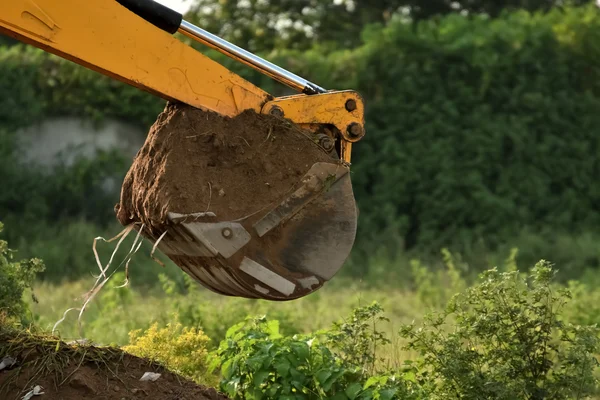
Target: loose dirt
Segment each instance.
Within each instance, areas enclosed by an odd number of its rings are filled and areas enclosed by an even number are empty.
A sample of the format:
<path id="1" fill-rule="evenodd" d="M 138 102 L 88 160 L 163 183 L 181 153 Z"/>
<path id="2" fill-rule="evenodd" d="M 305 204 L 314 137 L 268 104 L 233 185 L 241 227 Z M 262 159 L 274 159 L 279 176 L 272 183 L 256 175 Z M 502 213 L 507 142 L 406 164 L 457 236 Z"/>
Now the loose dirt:
<path id="1" fill-rule="evenodd" d="M 183 400 L 227 400 L 227 397 L 219 393 L 215 389 L 203 387 L 164 369 L 160 366 L 149 361 L 125 353 L 118 349 L 87 346 L 70 346 L 53 338 L 31 335 L 24 332 L 0 332 L 0 360 L 7 356 L 16 359 L 16 364 L 11 368 L 0 371 L 0 399 L 13 400 L 20 399 L 36 385 L 40 385 L 44 394 L 40 396 L 33 396 L 32 400 L 53 400 L 110 399 Z M 145 372 L 156 372 L 162 375 L 155 381 L 139 381 Z"/>
<path id="2" fill-rule="evenodd" d="M 212 211 L 220 221 L 239 220 L 279 202 L 286 196 L 315 162 L 334 160 L 317 143 L 309 131 L 300 129 L 285 119 L 256 113 L 250 109 L 233 118 L 228 118 L 212 112 L 207 112 L 182 104 L 168 104 L 151 129 L 143 146 L 136 156 L 123 184 L 120 202 L 115 208 L 119 220 L 124 226 L 134 222 L 141 222 L 155 232 L 161 232 L 168 212 L 187 214 Z"/>

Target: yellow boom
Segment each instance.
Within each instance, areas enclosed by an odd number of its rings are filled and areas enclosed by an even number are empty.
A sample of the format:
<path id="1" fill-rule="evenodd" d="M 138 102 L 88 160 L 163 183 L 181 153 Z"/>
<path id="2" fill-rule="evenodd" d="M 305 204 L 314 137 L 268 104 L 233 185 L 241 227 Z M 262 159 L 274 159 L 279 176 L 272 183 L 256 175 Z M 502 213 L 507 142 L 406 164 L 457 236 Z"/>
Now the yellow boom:
<path id="1" fill-rule="evenodd" d="M 299 124 L 330 124 L 336 126 L 343 136 L 343 160 L 350 162 L 350 144 L 363 136 L 364 110 L 361 97 L 353 91 L 331 92 L 311 96 L 301 95 L 275 99 L 267 93 L 229 70 L 131 12 L 114 0 L 6 0 L 0 6 L 0 30 L 7 35 L 169 100 L 177 100 L 195 107 L 216 112 L 226 116 L 234 116 L 248 109 L 268 113 L 277 105 L 284 112 L 284 116 Z M 353 100 L 353 111 L 348 111 L 346 106 L 347 100 Z M 353 133 L 348 131 L 352 125 Z"/>

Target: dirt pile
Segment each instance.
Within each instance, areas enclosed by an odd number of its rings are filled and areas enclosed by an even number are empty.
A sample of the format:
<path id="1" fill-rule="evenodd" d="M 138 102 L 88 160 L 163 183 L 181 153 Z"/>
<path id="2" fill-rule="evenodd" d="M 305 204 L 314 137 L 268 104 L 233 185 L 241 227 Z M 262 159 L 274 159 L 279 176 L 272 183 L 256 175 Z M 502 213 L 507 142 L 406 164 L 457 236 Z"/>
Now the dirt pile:
<path id="1" fill-rule="evenodd" d="M 227 400 L 227 397 L 219 393 L 215 389 L 203 387 L 164 369 L 158 365 L 113 348 L 101 348 L 89 346 L 71 346 L 52 338 L 33 335 L 23 332 L 8 331 L 0 333 L 0 361 L 14 359 L 14 366 L 0 370 L 0 399 L 12 400 L 22 399 L 24 395 L 36 386 L 41 386 L 43 395 L 33 396 L 32 400 L 126 399 L 167 400 Z M 155 381 L 139 381 L 146 372 L 161 373 L 160 377 Z"/>
<path id="2" fill-rule="evenodd" d="M 185 214 L 212 211 L 220 221 L 238 220 L 268 208 L 282 200 L 299 181 L 315 162 L 335 160 L 318 145 L 310 132 L 300 129 L 286 120 L 272 116 L 259 114 L 249 110 L 234 118 L 227 118 L 215 113 L 207 112 L 182 104 L 169 104 L 160 115 L 150 131 L 145 143 L 136 156 L 123 184 L 120 202 L 115 208 L 119 220 L 124 226 L 134 222 L 141 222 L 154 231 L 160 233 L 168 211 Z"/>

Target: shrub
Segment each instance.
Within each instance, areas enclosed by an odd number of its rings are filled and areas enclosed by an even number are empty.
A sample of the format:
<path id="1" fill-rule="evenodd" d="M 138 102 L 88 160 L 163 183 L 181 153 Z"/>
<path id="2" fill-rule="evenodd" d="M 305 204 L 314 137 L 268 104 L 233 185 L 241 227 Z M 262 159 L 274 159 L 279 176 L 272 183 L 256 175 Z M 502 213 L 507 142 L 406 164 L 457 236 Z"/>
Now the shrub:
<path id="1" fill-rule="evenodd" d="M 417 351 L 422 357 L 414 366 L 418 381 L 423 383 L 435 398 L 488 399 L 560 399 L 581 398 L 594 392 L 598 383 L 593 374 L 597 364 L 594 354 L 599 350 L 598 328 L 594 326 L 577 326 L 564 322 L 561 313 L 570 295 L 566 289 L 558 289 L 552 285 L 555 272 L 549 262 L 541 261 L 532 270 L 529 278 L 515 271 L 501 273 L 493 269 L 482 274 L 480 283 L 455 296 L 449 303 L 445 311 L 428 315 L 423 326 L 406 325 L 400 335 L 409 340 L 408 349 Z"/>
<path id="2" fill-rule="evenodd" d="M 26 317 L 27 307 L 23 299 L 24 292 L 32 287 L 36 274 L 44 270 L 44 266 L 41 260 L 35 258 L 28 260 L 14 261 L 14 251 L 9 248 L 6 241 L 0 240 L 0 314 L 3 314 L 7 317 L 16 318 L 25 323 Z M 3 229 L 3 225 L 0 222 L 0 233 Z"/>
<path id="3" fill-rule="evenodd" d="M 174 324 L 170 323 L 164 328 L 158 328 L 158 322 L 154 324 L 144 331 L 138 329 L 130 332 L 130 344 L 123 347 L 123 350 L 140 357 L 146 358 L 162 364 L 167 368 L 199 383 L 213 385 L 215 378 L 207 375 L 207 346 L 210 340 L 201 330 L 185 327 L 178 323 Z"/>
<path id="4" fill-rule="evenodd" d="M 390 399 L 395 398 L 418 399 L 418 391 L 399 376 L 391 372 L 375 368 L 377 344 L 386 343 L 385 337 L 376 328 L 375 322 L 380 319 L 381 308 L 376 304 L 354 310 L 348 322 L 334 324 L 331 329 L 308 335 L 285 336 L 280 333 L 278 321 L 264 318 L 250 318 L 230 328 L 225 339 L 213 354 L 212 369 L 220 369 L 222 376 L 221 389 L 234 399 Z"/>
<path id="5" fill-rule="evenodd" d="M 327 340 L 326 343 L 335 353 L 341 362 L 343 364 L 361 367 L 362 375 L 377 374 L 378 350 L 383 346 L 390 344 L 384 333 L 377 330 L 375 325 L 379 322 L 385 321 L 389 322 L 389 319 L 380 315 L 383 311 L 382 307 L 376 302 L 366 307 L 360 307 L 353 310 L 348 320 L 334 323 L 332 329 L 326 333 Z"/>
<path id="6" fill-rule="evenodd" d="M 513 254 L 507 260 L 505 273 L 492 268 L 481 275 L 479 283 L 453 296 L 445 310 L 428 314 L 420 328 L 413 324 L 403 326 L 399 335 L 406 340 L 406 348 L 418 357 L 397 367 L 387 368 L 382 355 L 388 351 L 390 342 L 378 329 L 383 310 L 377 303 L 355 309 L 348 319 L 335 324 L 329 329 L 310 334 L 287 336 L 280 333 L 278 321 L 264 318 L 249 318 L 231 328 L 217 350 L 211 354 L 213 368 L 222 372 L 221 389 L 234 399 L 478 399 L 508 399 L 551 400 L 584 398 L 596 392 L 598 382 L 594 375 L 598 363 L 595 356 L 600 349 L 600 330 L 595 326 L 579 326 L 564 321 L 563 313 L 570 297 L 568 289 L 553 282 L 556 271 L 546 260 L 538 262 L 528 275 L 517 272 Z"/>

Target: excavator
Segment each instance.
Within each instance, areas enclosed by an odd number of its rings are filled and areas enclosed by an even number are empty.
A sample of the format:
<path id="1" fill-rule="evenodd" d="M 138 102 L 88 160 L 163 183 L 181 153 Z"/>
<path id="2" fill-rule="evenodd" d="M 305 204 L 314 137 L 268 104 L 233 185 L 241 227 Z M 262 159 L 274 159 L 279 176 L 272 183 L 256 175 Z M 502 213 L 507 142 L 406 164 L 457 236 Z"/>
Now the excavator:
<path id="1" fill-rule="evenodd" d="M 0 3 L 0 32 L 11 37 L 172 102 L 177 102 L 232 118 L 248 110 L 282 118 L 314 134 L 321 145 L 330 149 L 336 155 L 333 163 L 321 162 L 310 166 L 299 182 L 289 182 L 294 190 L 277 205 L 264 209 L 251 226 L 237 221 L 202 222 L 198 217 L 169 213 L 169 234 L 161 239 L 140 232 L 179 267 L 206 288 L 221 295 L 278 301 L 298 299 L 319 289 L 340 270 L 348 257 L 355 242 L 358 212 L 350 178 L 351 146 L 365 136 L 364 103 L 360 95 L 352 90 L 327 90 L 185 20 L 182 14 L 151 0 L 6 0 Z M 189 43 L 190 39 L 219 52 L 291 88 L 296 94 L 274 97 L 195 49 Z M 246 248 L 259 248 L 270 245 L 269 257 L 238 256 Z M 276 228 L 280 234 L 265 241 Z"/>

